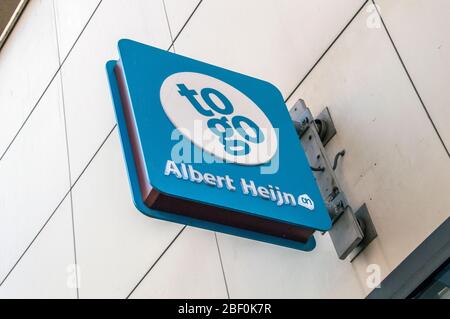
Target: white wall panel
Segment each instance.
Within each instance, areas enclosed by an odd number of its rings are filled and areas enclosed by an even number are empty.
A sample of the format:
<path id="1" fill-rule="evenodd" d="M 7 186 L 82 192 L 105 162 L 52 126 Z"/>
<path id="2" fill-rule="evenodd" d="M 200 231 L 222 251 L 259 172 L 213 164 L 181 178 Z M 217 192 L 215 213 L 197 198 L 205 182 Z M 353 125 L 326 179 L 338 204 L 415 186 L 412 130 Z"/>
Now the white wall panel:
<path id="1" fill-rule="evenodd" d="M 181 299 L 216 298 L 227 298 L 227 294 L 221 266 L 214 232 L 202 230 L 195 228 L 187 227 L 139 286 L 130 297 L 139 299 L 148 298 L 177 298 Z"/>
<path id="2" fill-rule="evenodd" d="M 222 255 L 225 273 L 231 298 L 363 298 L 364 294 L 359 281 L 354 272 L 352 265 L 348 262 L 339 260 L 336 255 L 329 236 L 316 235 L 317 245 L 314 251 L 309 253 L 223 234 L 218 234 L 219 244 Z"/>
<path id="3" fill-rule="evenodd" d="M 450 38 L 449 34 L 450 26 L 450 2 L 446 0 L 399 0 L 395 1 L 377 0 L 382 16 L 397 48 L 434 122 L 448 149 L 450 149 L 450 92 L 448 88 L 450 81 Z"/>
<path id="4" fill-rule="evenodd" d="M 64 120 L 61 99 L 60 80 L 58 76 L 46 93 L 15 142 L 0 163 L 0 275 L 1 281 L 15 263 L 55 209 L 69 189 L 69 174 L 64 129 Z"/>
<path id="5" fill-rule="evenodd" d="M 143 215 L 135 208 L 132 200 L 120 143 L 116 129 L 73 189 L 73 200 L 78 264 L 81 272 L 80 293 L 80 298 L 126 298 L 131 291 L 180 230 L 180 225 L 156 220 Z"/>
<path id="6" fill-rule="evenodd" d="M 93 13 L 95 9 L 100 2 L 100 0 L 78 0 L 74 1 L 60 0 L 53 0 L 55 8 L 57 26 L 58 42 L 61 59 L 62 60 L 66 57 L 70 49 Z"/>
<path id="7" fill-rule="evenodd" d="M 140 0 L 125 1 L 119 0 L 109 0 L 102 3 L 61 70 L 63 79 L 66 109 L 71 165 L 73 180 L 75 180 L 115 123 L 115 118 L 105 68 L 106 61 L 118 58 L 117 43 L 121 38 L 129 38 L 165 49 L 169 47 L 171 42 L 162 2 L 161 0 L 154 0 L 150 1 Z"/>
<path id="8" fill-rule="evenodd" d="M 185 55 L 240 72 L 264 79 L 276 84 L 286 98 L 293 90 L 365 1 L 359 0 L 336 1 L 332 0 L 302 1 L 282 0 L 254 0 L 244 1 L 234 0 L 228 1 L 208 0 L 203 2 L 178 39 L 175 44 L 177 53 Z"/>
<path id="9" fill-rule="evenodd" d="M 172 36 L 175 38 L 177 34 L 178 34 L 189 17 L 193 12 L 200 0 L 163 0 L 165 4 L 168 18 L 170 25 Z"/>
<path id="10" fill-rule="evenodd" d="M 0 51 L 0 156 L 2 155 L 42 94 L 58 67 L 58 55 L 52 1 L 44 0 L 36 0 L 29 3 L 4 46 Z"/>
<path id="11" fill-rule="evenodd" d="M 350 201 L 356 207 L 366 202 L 379 236 L 372 247 L 354 262 L 355 270 L 360 276 L 365 275 L 366 265 L 373 263 L 381 264 L 383 278 L 450 215 L 450 161 L 423 109 L 384 29 L 367 27 L 367 15 L 365 10 L 342 36 L 301 86 L 287 105 L 292 106 L 298 98 L 303 98 L 315 114 L 319 113 L 325 106 L 329 106 L 338 134 L 327 147 L 330 159 L 341 149 L 346 149 L 346 153 L 337 170 Z"/>
<path id="12" fill-rule="evenodd" d="M 74 257 L 71 214 L 70 197 L 68 196 L 57 210 L 52 218 L 17 266 L 0 288 L 0 298 L 30 298 L 34 299 L 49 298 L 76 298 L 76 277 L 74 263 Z"/>

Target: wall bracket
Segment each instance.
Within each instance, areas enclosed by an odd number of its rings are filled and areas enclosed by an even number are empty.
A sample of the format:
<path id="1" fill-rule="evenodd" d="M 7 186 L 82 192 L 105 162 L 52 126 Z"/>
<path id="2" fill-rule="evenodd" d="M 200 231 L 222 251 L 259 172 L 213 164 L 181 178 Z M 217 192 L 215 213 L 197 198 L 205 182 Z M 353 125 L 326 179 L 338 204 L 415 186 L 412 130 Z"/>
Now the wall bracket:
<path id="1" fill-rule="evenodd" d="M 349 204 L 345 194 L 339 184 L 333 168 L 333 165 L 335 169 L 339 155 L 335 159 L 332 166 L 323 147 L 337 134 L 330 114 L 327 107 L 314 119 L 310 111 L 306 106 L 303 100 L 299 100 L 290 111 L 290 115 L 300 139 L 302 145 L 311 167 L 322 196 L 327 206 L 333 225 L 329 233 L 339 258 L 345 260 L 348 256 L 351 262 L 377 236 L 377 234 L 365 204 L 354 213 L 352 208 Z M 343 151 L 340 155 L 345 154 Z"/>

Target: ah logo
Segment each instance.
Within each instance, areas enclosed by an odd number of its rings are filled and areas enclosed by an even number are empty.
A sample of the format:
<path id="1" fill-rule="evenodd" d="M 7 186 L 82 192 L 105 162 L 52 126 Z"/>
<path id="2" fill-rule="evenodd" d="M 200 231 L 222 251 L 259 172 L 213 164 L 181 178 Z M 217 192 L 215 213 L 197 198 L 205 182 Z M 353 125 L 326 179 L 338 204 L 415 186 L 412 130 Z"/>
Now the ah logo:
<path id="1" fill-rule="evenodd" d="M 305 194 L 298 196 L 298 203 L 299 205 L 304 207 L 312 211 L 314 210 L 314 203 L 312 199 L 306 194 Z"/>
<path id="2" fill-rule="evenodd" d="M 193 143 L 200 148 L 222 160 L 243 165 L 259 165 L 268 162 L 275 154 L 278 148 L 277 134 L 270 121 L 261 109 L 248 97 L 240 91 L 228 84 L 213 77 L 204 74 L 191 72 L 179 72 L 171 75 L 164 80 L 160 90 L 161 103 L 166 114 L 174 126 Z"/>

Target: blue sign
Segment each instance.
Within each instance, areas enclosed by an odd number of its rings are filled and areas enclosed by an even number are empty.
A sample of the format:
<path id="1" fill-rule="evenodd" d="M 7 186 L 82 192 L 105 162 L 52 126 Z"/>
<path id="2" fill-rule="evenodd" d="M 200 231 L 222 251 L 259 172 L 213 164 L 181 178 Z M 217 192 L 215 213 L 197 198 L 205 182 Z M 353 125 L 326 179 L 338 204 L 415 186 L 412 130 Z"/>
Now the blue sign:
<path id="1" fill-rule="evenodd" d="M 331 226 L 331 221 L 280 92 L 270 83 L 228 70 L 129 40 L 119 40 L 120 60 L 106 63 L 113 100 L 132 192 L 136 207 L 147 216 L 308 251 L 316 247 L 313 235 L 314 230 L 327 231 Z"/>

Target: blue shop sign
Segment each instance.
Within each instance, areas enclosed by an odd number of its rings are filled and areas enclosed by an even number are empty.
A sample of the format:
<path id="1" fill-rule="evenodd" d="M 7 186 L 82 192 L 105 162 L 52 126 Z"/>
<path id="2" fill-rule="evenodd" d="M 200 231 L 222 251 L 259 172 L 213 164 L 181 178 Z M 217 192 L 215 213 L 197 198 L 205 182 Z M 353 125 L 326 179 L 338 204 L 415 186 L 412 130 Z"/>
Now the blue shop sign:
<path id="1" fill-rule="evenodd" d="M 107 62 L 107 70 L 134 202 L 139 211 L 151 217 L 308 251 L 315 247 L 313 231 L 328 231 L 331 226 L 331 221 L 282 97 L 278 89 L 270 83 L 199 61 L 129 40 L 119 40 L 120 60 Z"/>

